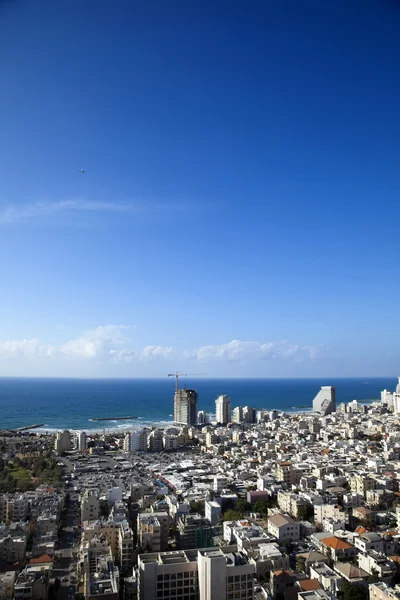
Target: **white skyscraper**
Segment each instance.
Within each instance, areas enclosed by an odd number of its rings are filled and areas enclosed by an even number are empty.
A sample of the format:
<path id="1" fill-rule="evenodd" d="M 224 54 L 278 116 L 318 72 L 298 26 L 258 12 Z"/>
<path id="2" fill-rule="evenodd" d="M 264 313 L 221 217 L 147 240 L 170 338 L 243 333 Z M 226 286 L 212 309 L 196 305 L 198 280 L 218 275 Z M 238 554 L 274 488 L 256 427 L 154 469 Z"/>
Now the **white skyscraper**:
<path id="1" fill-rule="evenodd" d="M 134 452 L 143 451 L 141 452 L 147 451 L 147 432 L 144 430 L 136 430 L 131 433 L 130 438 L 130 450 Z"/>
<path id="2" fill-rule="evenodd" d="M 381 393 L 381 403 L 387 405 L 388 408 L 391 409 L 394 407 L 394 393 L 389 391 L 385 389 Z"/>
<path id="3" fill-rule="evenodd" d="M 327 415 L 331 413 L 336 411 L 336 402 L 335 387 L 331 386 L 322 386 L 321 389 L 315 397 L 313 401 L 313 412 L 319 413 L 323 415 Z"/>
<path id="4" fill-rule="evenodd" d="M 400 376 L 398 379 L 398 383 L 396 387 L 396 390 L 393 396 L 393 406 L 395 414 L 400 412 Z"/>
<path id="5" fill-rule="evenodd" d="M 231 422 L 231 401 L 229 396 L 225 395 L 221 395 L 215 400 L 216 408 L 216 422 L 224 425 Z"/>
<path id="6" fill-rule="evenodd" d="M 87 439 L 86 432 L 84 431 L 77 431 L 76 434 L 76 448 L 78 451 L 82 451 L 87 449 Z"/>

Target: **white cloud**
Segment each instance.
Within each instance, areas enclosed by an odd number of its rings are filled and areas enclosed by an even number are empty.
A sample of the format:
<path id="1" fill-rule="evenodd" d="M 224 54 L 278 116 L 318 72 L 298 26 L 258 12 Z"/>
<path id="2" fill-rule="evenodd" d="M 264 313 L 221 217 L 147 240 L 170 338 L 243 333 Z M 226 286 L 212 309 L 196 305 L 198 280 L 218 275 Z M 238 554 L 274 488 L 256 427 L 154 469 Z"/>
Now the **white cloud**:
<path id="1" fill-rule="evenodd" d="M 166 346 L 146 346 L 143 351 L 142 355 L 144 359 L 158 358 L 160 357 L 165 358 L 169 358 L 173 352 L 173 348 Z"/>
<path id="2" fill-rule="evenodd" d="M 314 360 L 323 348 L 315 346 L 301 345 L 292 344 L 286 341 L 261 343 L 262 342 L 233 340 L 225 344 L 202 346 L 197 349 L 185 352 L 186 357 L 206 362 L 215 360 L 228 361 L 238 361 L 263 359 L 272 361 L 283 360 L 289 360 L 296 361 L 308 359 Z"/>
<path id="3" fill-rule="evenodd" d="M 97 200 L 87 200 L 80 198 L 57 201 L 39 201 L 28 204 L 11 204 L 0 209 L 0 224 L 10 224 L 25 221 L 59 217 L 70 215 L 97 213 L 114 213 L 135 214 L 147 213 L 157 211 L 178 211 L 188 209 L 192 210 L 195 205 L 186 201 L 178 202 L 174 202 L 169 200 L 163 201 L 154 201 L 135 199 L 128 202 L 112 202 Z"/>
<path id="4" fill-rule="evenodd" d="M 98 201 L 90 201 L 79 199 L 72 199 L 63 201 L 51 202 L 36 202 L 31 204 L 19 205 L 10 205 L 0 211 L 0 223 L 9 223 L 46 217 L 53 217 L 65 214 L 71 214 L 79 212 L 128 212 L 142 208 L 139 204 L 117 203 Z"/>
<path id="5" fill-rule="evenodd" d="M 105 326 L 100 326 L 93 330 L 88 330 L 76 339 L 71 340 L 60 346 L 58 350 L 60 354 L 67 356 L 78 357 L 92 359 L 103 359 L 112 354 L 116 346 L 122 345 L 126 342 L 126 338 L 122 335 L 122 330 L 128 327 L 120 325 L 107 325 Z"/>
<path id="6" fill-rule="evenodd" d="M 31 339 L 9 340 L 4 342 L 0 342 L 0 357 L 32 356 L 38 353 L 40 347 L 39 342 L 36 338 Z"/>
<path id="7" fill-rule="evenodd" d="M 129 340 L 122 333 L 130 327 L 110 324 L 86 331 L 76 338 L 59 345 L 41 345 L 37 338 L 0 342 L 0 358 L 8 358 L 23 357 L 27 358 L 40 357 L 47 357 L 71 359 L 82 359 L 117 363 L 122 362 L 130 362 L 170 357 L 173 352 L 173 347 L 157 346 L 147 346 L 141 350 L 137 350 L 127 347 Z"/>
<path id="8" fill-rule="evenodd" d="M 54 359 L 65 361 L 75 361 L 98 362 L 114 364 L 141 363 L 174 358 L 183 360 L 188 359 L 204 362 L 248 362 L 261 360 L 274 361 L 283 361 L 294 363 L 305 361 L 312 362 L 327 348 L 322 346 L 300 345 L 285 341 L 273 342 L 266 342 L 233 340 L 227 343 L 216 345 L 205 345 L 195 349 L 178 352 L 171 346 L 148 345 L 140 349 L 131 347 L 130 339 L 125 335 L 129 327 L 122 325 L 114 325 L 110 324 L 85 331 L 79 336 L 58 345 L 42 345 L 37 338 L 5 341 L 0 343 L 0 359 L 28 358 Z"/>

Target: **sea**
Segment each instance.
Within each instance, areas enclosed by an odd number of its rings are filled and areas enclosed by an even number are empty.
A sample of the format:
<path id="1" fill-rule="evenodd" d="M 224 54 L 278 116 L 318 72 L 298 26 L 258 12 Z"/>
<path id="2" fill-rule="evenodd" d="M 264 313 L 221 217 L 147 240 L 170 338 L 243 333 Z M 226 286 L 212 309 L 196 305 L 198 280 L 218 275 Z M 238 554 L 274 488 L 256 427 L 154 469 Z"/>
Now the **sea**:
<path id="1" fill-rule="evenodd" d="M 13 429 L 35 425 L 42 425 L 36 430 L 52 432 L 62 429 L 93 431 L 115 431 L 132 430 L 142 426 L 168 425 L 172 420 L 175 379 L 82 379 L 38 378 L 0 378 L 0 429 Z M 304 412 L 312 410 L 312 400 L 322 385 L 335 385 L 337 404 L 355 399 L 367 403 L 379 399 L 381 390 L 385 389 L 394 390 L 397 383 L 397 377 L 375 378 L 321 378 L 281 379 L 191 379 L 180 378 L 180 384 L 196 390 L 199 394 L 198 409 L 215 414 L 215 398 L 222 393 L 230 396 L 232 407 L 248 405 L 254 408 L 290 412 Z M 137 417 L 119 421 L 114 417 Z M 93 418 L 107 418 L 103 421 L 92 421 Z"/>

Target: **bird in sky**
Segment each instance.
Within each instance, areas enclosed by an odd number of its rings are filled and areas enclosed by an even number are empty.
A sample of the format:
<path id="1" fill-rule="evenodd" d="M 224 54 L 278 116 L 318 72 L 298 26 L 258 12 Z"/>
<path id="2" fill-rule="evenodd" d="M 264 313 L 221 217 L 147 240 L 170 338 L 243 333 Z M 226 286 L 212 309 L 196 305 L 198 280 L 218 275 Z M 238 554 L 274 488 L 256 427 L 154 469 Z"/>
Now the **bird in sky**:
<path id="1" fill-rule="evenodd" d="M 80 174 L 84 174 L 85 172 L 85 170 L 84 169 L 80 169 L 79 173 L 80 171 Z"/>

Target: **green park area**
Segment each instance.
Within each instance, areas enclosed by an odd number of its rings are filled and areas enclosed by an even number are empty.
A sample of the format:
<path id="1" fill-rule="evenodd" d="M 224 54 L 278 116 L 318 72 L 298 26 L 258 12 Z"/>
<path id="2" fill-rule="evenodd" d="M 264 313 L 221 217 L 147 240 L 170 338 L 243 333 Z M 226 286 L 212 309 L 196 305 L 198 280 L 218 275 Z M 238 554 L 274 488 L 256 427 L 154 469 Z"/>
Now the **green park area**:
<path id="1" fill-rule="evenodd" d="M 30 471 L 26 468 L 21 466 L 16 466 L 18 467 L 12 466 L 14 467 L 6 467 L 5 472 L 6 470 L 6 474 L 8 474 L 12 476 L 15 480 L 20 481 L 31 481 L 31 475 Z"/>

